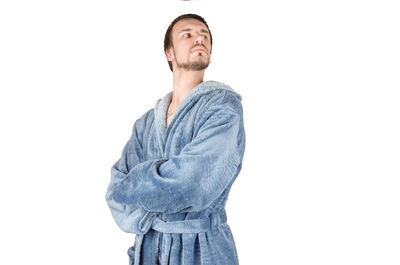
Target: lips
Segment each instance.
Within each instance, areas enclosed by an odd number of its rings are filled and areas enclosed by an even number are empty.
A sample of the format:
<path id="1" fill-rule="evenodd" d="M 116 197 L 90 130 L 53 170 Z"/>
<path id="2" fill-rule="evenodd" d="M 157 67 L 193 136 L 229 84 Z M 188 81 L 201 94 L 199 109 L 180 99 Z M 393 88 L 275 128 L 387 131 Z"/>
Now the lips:
<path id="1" fill-rule="evenodd" d="M 191 52 L 200 51 L 206 52 L 207 51 L 203 48 L 196 48 Z"/>

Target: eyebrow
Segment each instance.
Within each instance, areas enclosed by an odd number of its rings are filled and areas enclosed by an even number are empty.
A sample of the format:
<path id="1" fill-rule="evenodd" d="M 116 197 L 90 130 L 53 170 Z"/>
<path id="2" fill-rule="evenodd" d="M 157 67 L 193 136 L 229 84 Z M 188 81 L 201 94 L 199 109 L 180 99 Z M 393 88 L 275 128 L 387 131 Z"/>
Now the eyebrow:
<path id="1" fill-rule="evenodd" d="M 179 32 L 179 34 L 183 32 L 187 32 L 193 30 L 191 28 L 187 28 L 182 30 Z M 199 30 L 203 33 L 205 33 L 209 34 L 209 31 L 204 29 Z"/>

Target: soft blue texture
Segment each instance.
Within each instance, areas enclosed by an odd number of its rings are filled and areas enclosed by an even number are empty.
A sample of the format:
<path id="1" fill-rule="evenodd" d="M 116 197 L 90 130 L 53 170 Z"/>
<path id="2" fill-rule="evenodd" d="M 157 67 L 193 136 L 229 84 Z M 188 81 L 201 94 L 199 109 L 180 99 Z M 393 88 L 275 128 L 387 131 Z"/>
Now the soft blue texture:
<path id="1" fill-rule="evenodd" d="M 172 91 L 157 101 L 155 107 L 147 112 L 134 123 L 132 134 L 124 148 L 120 159 L 112 166 L 110 183 L 107 190 L 106 199 L 116 222 L 123 231 L 136 234 L 135 243 L 128 251 L 130 264 L 139 265 L 171 264 L 176 265 L 234 265 L 239 263 L 232 233 L 226 221 L 225 206 L 231 186 L 241 170 L 245 146 L 245 136 L 241 96 L 228 86 L 217 81 L 207 81 L 199 84 L 190 91 L 176 111 L 167 129 L 166 126 L 166 111 L 172 95 Z"/>

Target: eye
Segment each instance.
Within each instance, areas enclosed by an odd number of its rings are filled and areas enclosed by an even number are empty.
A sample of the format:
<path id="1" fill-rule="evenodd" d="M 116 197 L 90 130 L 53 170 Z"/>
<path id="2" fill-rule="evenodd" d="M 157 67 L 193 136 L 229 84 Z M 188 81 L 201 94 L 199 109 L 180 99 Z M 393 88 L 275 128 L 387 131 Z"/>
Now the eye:
<path id="1" fill-rule="evenodd" d="M 206 35 L 202 35 L 206 38 L 208 38 L 208 36 Z"/>
<path id="2" fill-rule="evenodd" d="M 186 36 L 190 37 L 192 35 L 190 33 L 186 33 L 182 36 Z"/>

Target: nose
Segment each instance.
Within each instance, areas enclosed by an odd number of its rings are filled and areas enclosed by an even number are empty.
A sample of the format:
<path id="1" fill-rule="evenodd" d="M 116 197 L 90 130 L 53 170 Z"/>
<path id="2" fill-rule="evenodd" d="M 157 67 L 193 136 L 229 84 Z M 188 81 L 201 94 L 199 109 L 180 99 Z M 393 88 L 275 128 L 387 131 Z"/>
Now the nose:
<path id="1" fill-rule="evenodd" d="M 196 44 L 201 44 L 199 43 L 203 44 L 204 42 L 204 36 L 203 35 L 199 35 L 201 36 L 197 37 L 196 42 Z"/>

